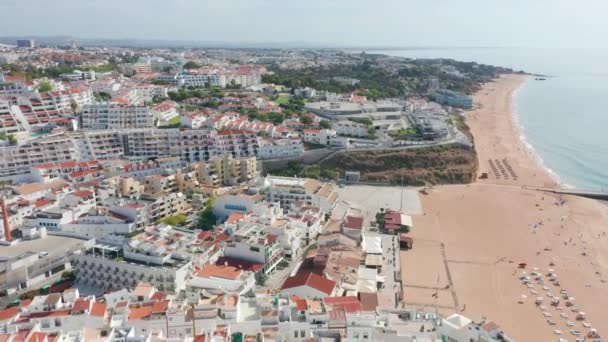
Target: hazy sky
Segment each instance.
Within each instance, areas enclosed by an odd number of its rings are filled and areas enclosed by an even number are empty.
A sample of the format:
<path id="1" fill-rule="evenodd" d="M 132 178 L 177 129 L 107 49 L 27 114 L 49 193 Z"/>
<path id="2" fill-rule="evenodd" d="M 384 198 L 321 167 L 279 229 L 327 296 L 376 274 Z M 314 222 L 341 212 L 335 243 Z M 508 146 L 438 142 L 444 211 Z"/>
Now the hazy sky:
<path id="1" fill-rule="evenodd" d="M 584 47 L 605 45 L 608 40 L 608 1 L 604 0 L 214 0 L 0 0 L 0 35 L 72 35 L 85 38 L 121 38 L 172 39 L 227 42 L 305 42 L 318 44 L 416 46 L 528 46 L 551 47 Z"/>

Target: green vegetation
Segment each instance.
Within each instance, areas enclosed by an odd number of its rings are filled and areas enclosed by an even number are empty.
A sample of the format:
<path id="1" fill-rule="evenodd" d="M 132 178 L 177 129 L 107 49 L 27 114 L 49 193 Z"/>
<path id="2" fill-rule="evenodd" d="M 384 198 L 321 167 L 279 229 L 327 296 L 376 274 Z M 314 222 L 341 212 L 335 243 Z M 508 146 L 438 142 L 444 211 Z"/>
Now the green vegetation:
<path id="1" fill-rule="evenodd" d="M 278 105 L 282 104 L 286 104 L 289 103 L 289 97 L 279 97 L 273 101 Z"/>
<path id="2" fill-rule="evenodd" d="M 4 70 L 15 76 L 24 76 L 29 81 L 36 79 L 45 77 L 50 78 L 59 78 L 61 74 L 67 74 L 71 73 L 75 70 L 93 70 L 97 72 L 108 72 L 117 70 L 118 66 L 115 64 L 110 64 L 94 67 L 71 65 L 62 65 L 41 69 L 29 68 L 31 69 L 23 69 L 22 67 L 12 64 L 3 65 Z"/>
<path id="3" fill-rule="evenodd" d="M 381 230 L 383 230 L 385 226 L 385 215 L 384 208 L 380 208 L 380 211 L 376 213 L 375 218 L 376 222 Z"/>
<path id="4" fill-rule="evenodd" d="M 37 90 L 42 93 L 43 92 L 48 92 L 53 90 L 53 88 L 50 82 L 46 81 L 44 81 L 38 84 L 40 85 L 37 86 Z"/>
<path id="5" fill-rule="evenodd" d="M 200 212 L 198 220 L 198 228 L 206 231 L 208 230 L 212 230 L 215 225 L 217 221 L 217 217 L 213 214 L 213 204 L 215 200 L 214 198 L 210 198 L 207 202 L 206 206 L 204 210 Z"/>
<path id="6" fill-rule="evenodd" d="M 195 62 L 191 61 L 188 62 L 183 65 L 183 69 L 189 70 L 192 69 L 197 69 L 201 67 L 201 65 Z"/>
<path id="7" fill-rule="evenodd" d="M 420 133 L 419 129 L 415 128 L 411 128 L 403 129 L 403 128 L 396 131 L 390 132 L 389 134 L 390 136 L 400 138 L 412 136 L 419 135 Z"/>
<path id="8" fill-rule="evenodd" d="M 376 131 L 375 127 L 371 126 L 369 127 L 368 128 L 368 134 L 367 139 L 373 140 L 377 139 L 376 132 Z"/>
<path id="9" fill-rule="evenodd" d="M 178 214 L 176 215 L 164 218 L 161 221 L 162 223 L 176 227 L 180 227 L 185 225 L 187 221 L 187 216 L 182 214 Z"/>
<path id="10" fill-rule="evenodd" d="M 331 123 L 327 120 L 321 120 L 319 123 L 320 128 L 325 129 L 330 129 L 331 127 Z"/>
<path id="11" fill-rule="evenodd" d="M 312 124 L 313 120 L 311 117 L 307 116 L 303 116 L 300 118 L 300 122 L 305 125 L 309 125 Z"/>
<path id="12" fill-rule="evenodd" d="M 454 184 L 469 183 L 473 180 L 477 165 L 475 150 L 458 145 L 438 145 L 405 150 L 365 151 L 338 153 L 323 160 L 320 164 L 321 169 L 334 170 L 340 174 L 350 170 L 357 170 L 361 172 L 361 182 L 367 182 L 389 184 L 421 186 L 429 184 Z"/>
<path id="13" fill-rule="evenodd" d="M 318 165 L 305 166 L 301 162 L 297 161 L 289 161 L 286 168 L 279 170 L 269 172 L 276 176 L 293 177 L 297 177 L 317 179 L 337 179 L 337 174 L 334 169 L 326 168 L 322 168 Z"/>
<path id="14" fill-rule="evenodd" d="M 219 98 L 224 97 L 224 92 L 219 88 L 213 87 L 215 88 L 181 88 L 176 92 L 169 92 L 168 94 L 170 99 L 174 101 L 182 101 L 188 98 L 197 98 L 208 101 L 204 102 L 210 104 L 204 107 L 217 107 L 217 101 L 210 98 Z"/>
<path id="15" fill-rule="evenodd" d="M 153 79 L 152 84 L 157 85 L 169 85 L 170 83 L 170 82 L 163 80 L 154 80 Z"/>
<path id="16" fill-rule="evenodd" d="M 353 122 L 363 124 L 368 126 L 372 126 L 373 124 L 372 120 L 368 118 L 348 118 L 348 120 Z"/>
<path id="17" fill-rule="evenodd" d="M 361 63 L 353 65 L 335 65 L 317 68 L 289 69 L 271 68 L 274 74 L 264 76 L 262 81 L 270 83 L 281 84 L 292 88 L 303 87 L 307 86 L 315 89 L 339 93 L 351 92 L 357 90 L 364 90 L 369 91 L 370 99 L 374 100 L 379 98 L 400 96 L 403 92 L 404 88 L 398 78 L 392 76 L 390 72 L 378 66 L 375 62 L 367 60 Z M 343 77 L 354 78 L 359 80 L 358 84 L 353 85 L 341 83 L 332 79 L 335 77 Z"/>
<path id="18" fill-rule="evenodd" d="M 112 97 L 110 94 L 103 92 L 97 92 L 99 93 L 94 93 L 94 96 L 97 101 L 101 102 L 105 102 L 110 101 Z"/>
<path id="19" fill-rule="evenodd" d="M 179 126 L 181 123 L 181 117 L 179 116 L 178 116 L 171 118 L 168 122 L 170 126 Z"/>
<path id="20" fill-rule="evenodd" d="M 480 88 L 481 84 L 495 78 L 501 73 L 514 72 L 510 69 L 444 59 L 419 59 L 415 60 L 403 59 L 391 64 L 390 69 L 377 62 L 378 55 L 360 54 L 361 60 L 355 64 L 305 68 L 301 69 L 283 69 L 276 66 L 269 67 L 274 73 L 263 77 L 263 82 L 281 84 L 291 88 L 310 87 L 319 90 L 341 93 L 355 92 L 372 100 L 413 95 L 426 96 L 428 88 L 428 78 L 433 77 L 438 79 L 440 87 L 457 91 L 467 94 L 471 94 Z M 336 81 L 334 77 L 358 78 L 359 82 L 353 85 Z"/>
<path id="21" fill-rule="evenodd" d="M 132 238 L 144 232 L 144 229 L 139 229 L 141 230 L 136 230 L 129 233 L 125 235 L 126 237 L 131 238 Z"/>
<path id="22" fill-rule="evenodd" d="M 13 134 L 6 134 L 5 132 L 1 132 L 3 133 L 0 133 L 0 140 L 7 140 L 10 145 L 16 145 L 17 143 L 17 139 L 15 135 Z"/>

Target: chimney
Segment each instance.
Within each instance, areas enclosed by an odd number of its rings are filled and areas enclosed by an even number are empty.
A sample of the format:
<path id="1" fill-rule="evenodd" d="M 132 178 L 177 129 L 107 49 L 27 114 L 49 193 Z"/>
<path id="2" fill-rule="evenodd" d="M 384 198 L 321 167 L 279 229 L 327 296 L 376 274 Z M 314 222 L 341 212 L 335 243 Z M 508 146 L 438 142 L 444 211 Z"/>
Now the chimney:
<path id="1" fill-rule="evenodd" d="M 3 223 L 5 238 L 6 241 L 10 241 L 12 240 L 9 222 L 8 213 L 5 203 L 4 198 L 0 198 L 0 209 L 2 212 Z"/>

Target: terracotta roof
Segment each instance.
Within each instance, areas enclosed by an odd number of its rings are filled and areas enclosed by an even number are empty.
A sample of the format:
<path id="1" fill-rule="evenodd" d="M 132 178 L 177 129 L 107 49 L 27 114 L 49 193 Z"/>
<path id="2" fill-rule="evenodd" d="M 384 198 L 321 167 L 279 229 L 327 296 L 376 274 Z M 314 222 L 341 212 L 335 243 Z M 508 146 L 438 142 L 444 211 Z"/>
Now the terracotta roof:
<path id="1" fill-rule="evenodd" d="M 336 285 L 337 284 L 333 281 L 325 278 L 314 273 L 299 273 L 294 276 L 288 278 L 283 284 L 282 289 L 287 289 L 302 286 L 308 286 L 313 288 L 328 295 L 332 293 Z"/>
<path id="2" fill-rule="evenodd" d="M 133 307 L 129 308 L 129 315 L 128 320 L 130 321 L 134 321 L 143 319 L 148 317 L 152 315 L 152 307 L 151 305 L 147 305 L 145 306 L 137 307 Z"/>
<path id="3" fill-rule="evenodd" d="M 18 315 L 20 311 L 20 307 L 16 306 L 14 306 L 0 311 L 0 321 L 2 321 L 10 319 Z"/>
<path id="4" fill-rule="evenodd" d="M 33 332 L 28 340 L 28 342 L 44 342 L 47 338 L 47 334 L 43 332 Z"/>
<path id="5" fill-rule="evenodd" d="M 356 296 L 345 296 L 341 297 L 326 297 L 322 300 L 326 305 L 332 308 L 343 308 L 347 312 L 358 312 L 362 310 L 362 306 L 359 300 Z"/>
<path id="6" fill-rule="evenodd" d="M 375 311 L 378 306 L 378 298 L 377 293 L 371 293 L 359 292 L 359 299 L 361 303 L 363 312 L 364 311 Z"/>
<path id="7" fill-rule="evenodd" d="M 83 298 L 77 298 L 72 308 L 72 311 L 76 311 L 79 312 L 88 310 L 90 307 L 90 300 Z"/>
<path id="8" fill-rule="evenodd" d="M 28 316 L 31 318 L 55 317 L 66 316 L 70 314 L 72 310 L 59 310 L 55 311 L 43 312 L 38 312 L 32 313 Z"/>
<path id="9" fill-rule="evenodd" d="M 246 216 L 242 213 L 238 213 L 234 212 L 230 214 L 225 223 L 226 223 L 230 224 L 235 223 L 243 219 Z"/>
<path id="10" fill-rule="evenodd" d="M 347 216 L 344 222 L 344 227 L 349 229 L 362 230 L 363 226 L 363 217 Z"/>
<path id="11" fill-rule="evenodd" d="M 105 316 L 106 308 L 106 304 L 104 303 L 95 303 L 91 309 L 90 314 L 92 316 L 102 317 Z"/>
<path id="12" fill-rule="evenodd" d="M 208 264 L 203 269 L 196 272 L 196 275 L 200 277 L 207 278 L 212 277 L 228 279 L 234 280 L 238 278 L 242 273 L 242 269 L 233 266 L 225 265 L 218 265 Z"/>

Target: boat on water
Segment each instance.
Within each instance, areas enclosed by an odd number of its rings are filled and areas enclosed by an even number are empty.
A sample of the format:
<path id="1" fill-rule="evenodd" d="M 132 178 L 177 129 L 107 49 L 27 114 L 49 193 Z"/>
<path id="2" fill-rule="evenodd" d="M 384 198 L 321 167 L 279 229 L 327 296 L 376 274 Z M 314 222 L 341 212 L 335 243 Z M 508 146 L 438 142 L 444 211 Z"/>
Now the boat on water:
<path id="1" fill-rule="evenodd" d="M 544 81 L 547 79 L 543 77 L 536 77 L 535 80 L 540 81 Z"/>

